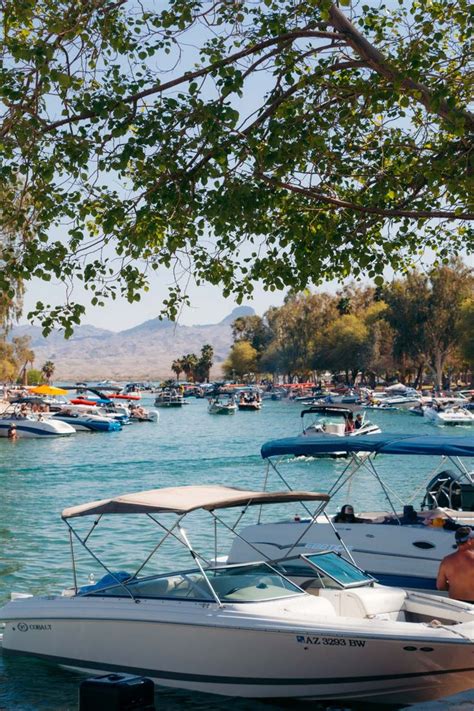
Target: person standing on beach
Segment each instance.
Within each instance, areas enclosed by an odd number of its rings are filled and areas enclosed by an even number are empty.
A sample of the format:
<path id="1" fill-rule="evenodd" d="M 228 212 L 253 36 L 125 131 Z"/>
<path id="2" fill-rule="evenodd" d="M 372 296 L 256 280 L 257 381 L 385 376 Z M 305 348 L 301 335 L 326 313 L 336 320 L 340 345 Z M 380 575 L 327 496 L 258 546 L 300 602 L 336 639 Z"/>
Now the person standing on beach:
<path id="1" fill-rule="evenodd" d="M 447 590 L 450 598 L 474 604 L 474 548 L 473 546 L 474 534 L 473 530 L 467 526 L 462 526 L 456 530 L 455 535 L 457 550 L 453 553 L 445 557 L 441 562 L 438 573 L 436 586 L 438 590 L 444 591 Z"/>

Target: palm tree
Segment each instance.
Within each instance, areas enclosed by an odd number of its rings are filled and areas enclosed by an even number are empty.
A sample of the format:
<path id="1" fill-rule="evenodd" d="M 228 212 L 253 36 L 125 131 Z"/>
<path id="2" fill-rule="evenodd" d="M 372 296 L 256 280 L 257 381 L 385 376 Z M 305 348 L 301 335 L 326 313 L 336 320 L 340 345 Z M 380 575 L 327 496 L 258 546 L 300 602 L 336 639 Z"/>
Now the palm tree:
<path id="1" fill-rule="evenodd" d="M 55 369 L 55 365 L 52 361 L 48 360 L 48 362 L 47 360 L 43 366 L 42 365 L 41 371 L 45 377 L 49 385 L 51 377 L 54 373 Z"/>
<path id="2" fill-rule="evenodd" d="M 181 359 L 176 359 L 172 362 L 171 366 L 171 370 L 175 373 L 176 377 L 176 380 L 179 381 L 179 378 L 180 374 L 183 370 L 182 362 Z"/>
<path id="3" fill-rule="evenodd" d="M 201 349 L 201 355 L 198 364 L 199 378 L 209 383 L 209 376 L 213 363 L 214 351 L 212 345 L 206 343 Z"/>
<path id="4" fill-rule="evenodd" d="M 187 380 L 194 379 L 194 371 L 196 367 L 198 360 L 197 356 L 194 353 L 185 355 L 181 359 L 181 363 L 182 369 L 186 376 Z"/>

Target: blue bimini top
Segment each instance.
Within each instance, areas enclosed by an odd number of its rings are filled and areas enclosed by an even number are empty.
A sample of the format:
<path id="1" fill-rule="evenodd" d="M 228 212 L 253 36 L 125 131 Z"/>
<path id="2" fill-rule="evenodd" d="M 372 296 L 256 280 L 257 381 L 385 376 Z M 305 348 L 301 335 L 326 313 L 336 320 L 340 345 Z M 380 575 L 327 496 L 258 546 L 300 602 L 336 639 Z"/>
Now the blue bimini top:
<path id="1" fill-rule="evenodd" d="M 356 452 L 408 455 L 439 455 L 463 457 L 474 457 L 474 437 L 420 435 L 398 434 L 389 435 L 385 434 L 374 435 L 338 437 L 322 436 L 323 437 L 301 436 L 269 441 L 263 444 L 261 451 L 262 458 L 287 455 L 302 456 L 313 456 L 323 453 L 346 452 Z"/>

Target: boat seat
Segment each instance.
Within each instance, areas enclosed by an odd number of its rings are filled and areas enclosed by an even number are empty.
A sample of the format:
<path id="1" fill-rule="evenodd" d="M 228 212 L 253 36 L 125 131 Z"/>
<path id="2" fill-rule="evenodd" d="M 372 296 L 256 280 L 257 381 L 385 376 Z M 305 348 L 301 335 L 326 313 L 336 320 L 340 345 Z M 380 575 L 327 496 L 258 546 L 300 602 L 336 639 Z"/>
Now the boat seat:
<path id="1" fill-rule="evenodd" d="M 131 588 L 133 595 L 141 597 L 161 597 L 166 595 L 169 591 L 170 586 L 168 578 L 154 580 L 144 581 L 138 583 Z"/>
<path id="2" fill-rule="evenodd" d="M 320 590 L 319 596 L 329 599 L 334 605 L 339 614 L 344 617 L 365 618 L 377 617 L 383 619 L 404 619 L 404 613 L 403 609 L 407 595 L 403 589 L 385 587 L 381 588 L 362 587 L 343 590 Z"/>
<path id="3" fill-rule="evenodd" d="M 326 434 L 329 434 L 344 435 L 345 431 L 345 425 L 342 423 L 327 423 L 325 426 L 325 430 Z"/>

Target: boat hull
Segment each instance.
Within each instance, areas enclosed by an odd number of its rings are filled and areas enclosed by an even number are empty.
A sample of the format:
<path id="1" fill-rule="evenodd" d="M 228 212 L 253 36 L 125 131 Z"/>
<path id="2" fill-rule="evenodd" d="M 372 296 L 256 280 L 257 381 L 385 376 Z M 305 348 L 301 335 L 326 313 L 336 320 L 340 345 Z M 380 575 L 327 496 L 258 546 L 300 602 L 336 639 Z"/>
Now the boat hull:
<path id="1" fill-rule="evenodd" d="M 191 604 L 192 612 L 185 612 L 190 603 L 183 602 L 181 614 L 171 613 L 166 602 L 143 600 L 139 606 L 132 600 L 95 602 L 93 615 L 87 600 L 68 600 L 70 605 L 57 605 L 54 613 L 49 615 L 47 603 L 35 616 L 33 609 L 17 618 L 10 615 L 5 628 L 3 645 L 6 652 L 30 655 L 87 672 L 121 671 L 151 677 L 160 685 L 223 695 L 252 698 L 365 699 L 375 702 L 414 703 L 456 693 L 474 685 L 474 653 L 472 643 L 461 640 L 435 640 L 431 631 L 418 638 L 383 639 L 383 634 L 368 634 L 354 628 L 350 633 L 341 625 L 332 626 L 330 621 L 284 621 L 221 610 L 210 604 Z"/>
<path id="2" fill-rule="evenodd" d="M 46 419 L 42 421 L 27 418 L 23 419 L 12 418 L 12 419 L 3 418 L 0 422 L 0 437 L 8 437 L 8 432 L 11 424 L 15 425 L 18 438 L 28 438 L 55 437 L 68 436 L 75 433 L 75 429 L 66 423 L 62 422 L 51 422 Z"/>

